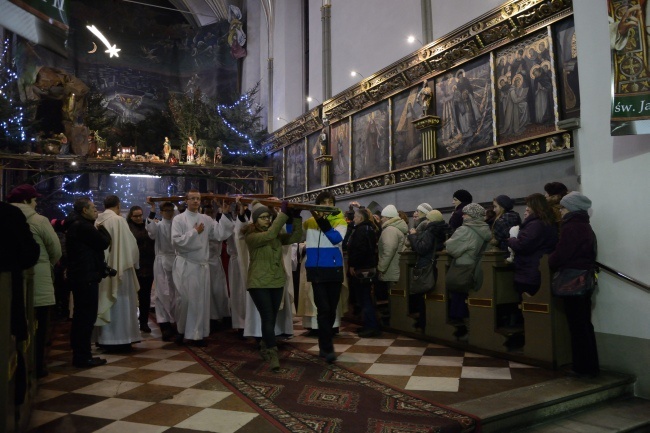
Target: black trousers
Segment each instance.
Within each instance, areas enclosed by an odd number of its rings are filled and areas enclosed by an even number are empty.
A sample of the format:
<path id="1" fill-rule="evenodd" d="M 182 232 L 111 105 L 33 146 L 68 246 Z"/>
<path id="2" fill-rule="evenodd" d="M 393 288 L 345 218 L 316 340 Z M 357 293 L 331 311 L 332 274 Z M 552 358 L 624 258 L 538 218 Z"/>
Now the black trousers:
<path id="1" fill-rule="evenodd" d="M 77 283 L 71 280 L 70 284 L 74 299 L 74 309 L 70 336 L 71 346 L 73 353 L 73 362 L 82 362 L 91 359 L 91 335 L 97 318 L 98 308 L 98 282 L 86 283 Z"/>
<path id="2" fill-rule="evenodd" d="M 262 339 L 268 349 L 276 346 L 275 327 L 277 316 L 283 296 L 284 288 L 250 289 L 248 291 L 260 315 L 261 321 L 261 325 Z M 289 309 L 289 306 L 284 307 Z"/>
<path id="3" fill-rule="evenodd" d="M 37 373 L 43 373 L 46 369 L 45 356 L 45 352 L 47 341 L 47 337 L 49 326 L 51 306 L 34 307 L 35 318 L 38 323 L 38 327 L 36 332 L 34 341 L 35 359 L 35 365 Z"/>
<path id="4" fill-rule="evenodd" d="M 153 276 L 137 276 L 138 281 L 140 286 L 138 293 L 139 307 L 139 320 L 140 326 L 148 324 L 149 311 L 151 306 L 151 290 L 154 278 Z"/>
<path id="5" fill-rule="evenodd" d="M 599 372 L 599 362 L 594 328 L 591 322 L 591 293 L 583 296 L 569 297 L 564 297 L 565 311 L 570 332 L 573 364 L 573 370 L 577 373 L 591 375 L 597 375 Z"/>
<path id="6" fill-rule="evenodd" d="M 317 310 L 317 321 L 319 330 L 319 348 L 322 353 L 334 353 L 333 340 L 333 328 L 336 316 L 337 309 L 341 291 L 341 282 L 312 282 L 313 295 Z"/>

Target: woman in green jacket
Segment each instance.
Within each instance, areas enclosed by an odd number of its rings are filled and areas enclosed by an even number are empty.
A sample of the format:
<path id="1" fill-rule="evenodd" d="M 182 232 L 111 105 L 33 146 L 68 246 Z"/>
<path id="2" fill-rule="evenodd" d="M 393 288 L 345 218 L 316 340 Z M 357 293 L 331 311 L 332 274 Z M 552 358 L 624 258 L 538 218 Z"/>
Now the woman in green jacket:
<path id="1" fill-rule="evenodd" d="M 279 371 L 279 361 L 274 329 L 277 315 L 282 299 L 286 276 L 282 258 L 282 245 L 289 245 L 300 241 L 302 237 L 302 221 L 299 215 L 299 210 L 293 217 L 291 234 L 280 232 L 291 217 L 287 202 L 283 200 L 280 213 L 274 219 L 268 207 L 256 202 L 252 206 L 252 218 L 253 224 L 247 226 L 242 229 L 248 249 L 250 261 L 248 271 L 247 287 L 251 297 L 260 315 L 262 323 L 261 329 L 262 333 L 261 352 L 263 359 L 269 360 L 272 371 Z"/>

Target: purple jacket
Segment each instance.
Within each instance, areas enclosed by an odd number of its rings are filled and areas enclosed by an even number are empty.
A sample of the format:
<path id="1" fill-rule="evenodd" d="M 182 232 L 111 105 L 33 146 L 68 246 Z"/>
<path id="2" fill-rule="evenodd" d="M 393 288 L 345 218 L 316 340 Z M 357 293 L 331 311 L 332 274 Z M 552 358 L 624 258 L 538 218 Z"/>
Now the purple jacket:
<path id="1" fill-rule="evenodd" d="M 537 285 L 541 284 L 541 274 L 539 270 L 539 266 L 540 260 L 543 255 L 554 251 L 557 240 L 557 228 L 555 224 L 547 225 L 535 215 L 531 215 L 523 221 L 517 238 L 509 238 L 508 245 L 515 253 L 515 272 L 514 281 L 520 283 L 532 285 Z"/>
<path id="2" fill-rule="evenodd" d="M 584 269 L 589 269 L 595 265 L 596 255 L 596 237 L 589 223 L 589 217 L 586 211 L 575 211 L 567 214 L 563 217 L 563 221 L 560 233 L 560 237 L 555 250 L 549 257 L 549 266 L 552 271 L 565 268 Z"/>

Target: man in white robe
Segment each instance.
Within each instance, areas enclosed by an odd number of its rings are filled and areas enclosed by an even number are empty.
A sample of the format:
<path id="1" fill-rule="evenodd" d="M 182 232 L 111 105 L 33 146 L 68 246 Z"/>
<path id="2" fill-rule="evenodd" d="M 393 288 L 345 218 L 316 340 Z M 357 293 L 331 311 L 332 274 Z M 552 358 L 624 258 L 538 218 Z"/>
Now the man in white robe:
<path id="1" fill-rule="evenodd" d="M 179 300 L 176 317 L 179 336 L 176 341 L 182 344 L 182 338 L 192 341 L 194 345 L 203 346 L 207 344 L 204 339 L 210 332 L 210 293 L 209 244 L 210 240 L 222 241 L 232 234 L 235 225 L 226 218 L 222 218 L 220 222 L 198 212 L 201 201 L 200 193 L 196 190 L 191 190 L 187 195 L 187 210 L 173 219 L 172 224 L 172 241 L 177 253 L 173 268 L 173 279 L 179 294 Z"/>
<path id="2" fill-rule="evenodd" d="M 175 258 L 175 252 L 171 238 L 171 229 L 174 212 L 174 205 L 170 202 L 164 202 L 160 207 L 162 220 L 153 219 L 151 214 L 155 214 L 155 203 L 148 198 L 147 202 L 151 207 L 150 218 L 147 219 L 146 228 L 149 237 L 155 241 L 154 282 L 156 289 L 155 306 L 156 320 L 161 330 L 163 341 L 170 341 L 175 333 L 173 329 L 176 322 L 174 311 L 176 304 L 176 288 L 173 281 L 172 269 Z"/>
<path id="3" fill-rule="evenodd" d="M 209 245 L 209 252 L 210 284 L 211 291 L 210 296 L 210 319 L 216 328 L 218 322 L 222 322 L 226 317 L 231 317 L 230 304 L 230 300 L 226 278 L 226 273 L 224 269 L 221 257 L 223 246 L 222 240 L 210 240 Z M 203 213 L 211 218 L 215 219 L 215 207 L 211 204 L 203 205 Z M 216 215 L 219 222 L 224 216 L 220 212 Z"/>
<path id="4" fill-rule="evenodd" d="M 99 305 L 95 331 L 98 343 L 110 350 L 129 350 L 131 343 L 141 340 L 138 317 L 138 302 L 137 293 L 140 289 L 135 270 L 139 261 L 139 254 L 137 242 L 131 231 L 125 218 L 120 215 L 120 202 L 118 197 L 114 195 L 108 195 L 104 201 L 105 211 L 98 215 L 95 226 L 104 226 L 111 236 L 111 244 L 105 252 L 107 265 L 117 271 L 117 276 L 105 278 L 99 283 Z"/>

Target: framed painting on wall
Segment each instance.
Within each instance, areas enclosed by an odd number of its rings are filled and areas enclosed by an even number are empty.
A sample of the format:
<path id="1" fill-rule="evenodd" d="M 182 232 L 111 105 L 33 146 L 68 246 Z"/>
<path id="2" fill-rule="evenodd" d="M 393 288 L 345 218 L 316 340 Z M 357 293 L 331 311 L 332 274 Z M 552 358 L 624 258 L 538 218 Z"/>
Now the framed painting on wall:
<path id="1" fill-rule="evenodd" d="M 350 139 L 350 123 L 348 119 L 338 122 L 331 127 L 330 152 L 332 156 L 331 168 L 330 172 L 333 185 L 348 182 L 350 177 L 349 173 Z"/>
<path id="2" fill-rule="evenodd" d="M 307 177 L 307 190 L 314 190 L 322 187 L 321 178 L 321 169 L 320 164 L 315 160 L 320 154 L 320 143 L 319 141 L 320 131 L 307 137 L 307 168 L 308 172 Z"/>
<path id="3" fill-rule="evenodd" d="M 352 120 L 353 128 L 352 138 L 353 158 L 352 162 L 353 166 L 353 179 L 358 179 L 377 174 L 382 173 L 389 170 L 389 136 L 388 113 L 388 101 L 384 101 L 376 105 L 360 112 L 354 115 Z"/>
<path id="4" fill-rule="evenodd" d="M 272 185 L 273 189 L 272 194 L 277 197 L 282 197 L 285 195 L 283 185 L 284 185 L 283 178 L 283 159 L 284 151 L 280 150 L 272 154 L 271 158 L 272 170 L 274 177 Z"/>
<path id="5" fill-rule="evenodd" d="M 411 122 L 420 117 L 421 112 L 421 108 L 417 103 L 417 95 L 419 91 L 419 87 L 414 87 L 393 97 L 392 102 L 392 125 L 393 147 L 393 166 L 397 169 L 418 164 L 422 161 L 421 135 Z"/>
<path id="6" fill-rule="evenodd" d="M 436 112 L 441 119 L 441 125 L 437 132 L 437 157 L 442 158 L 459 155 L 488 147 L 493 145 L 492 86 L 489 56 L 483 56 L 436 78 L 435 82 Z"/>
<path id="7" fill-rule="evenodd" d="M 557 112 L 555 101 L 556 101 L 555 77 L 550 48 L 552 45 L 547 32 L 544 31 L 496 52 L 497 111 L 498 139 L 499 144 L 508 143 L 554 131 Z"/>
<path id="8" fill-rule="evenodd" d="M 285 148 L 286 155 L 285 174 L 286 178 L 285 187 L 285 196 L 297 195 L 305 192 L 306 188 L 305 155 L 305 140 L 301 140 Z"/>
<path id="9" fill-rule="evenodd" d="M 563 119 L 580 117 L 580 98 L 578 74 L 578 65 L 576 39 L 573 17 L 554 26 L 556 44 L 558 73 L 559 94 L 562 96 L 559 99 L 561 118 Z"/>

